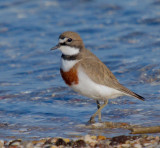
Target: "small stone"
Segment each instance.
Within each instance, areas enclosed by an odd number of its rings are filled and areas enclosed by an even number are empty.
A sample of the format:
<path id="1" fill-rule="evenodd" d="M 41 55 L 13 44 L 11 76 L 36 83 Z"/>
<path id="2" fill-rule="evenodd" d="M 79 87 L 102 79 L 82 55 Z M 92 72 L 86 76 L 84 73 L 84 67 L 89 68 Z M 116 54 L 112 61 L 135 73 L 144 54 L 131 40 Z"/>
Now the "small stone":
<path id="1" fill-rule="evenodd" d="M 49 140 L 48 138 L 44 144 L 52 144 L 56 143 L 56 142 L 58 138 L 49 138 Z"/>
<path id="2" fill-rule="evenodd" d="M 27 145 L 26 143 L 26 148 L 34 148 L 34 147 L 32 143 L 28 143 Z"/>
<path id="3" fill-rule="evenodd" d="M 141 148 L 143 147 L 139 144 L 134 144 L 134 147 L 137 148 Z"/>
<path id="4" fill-rule="evenodd" d="M 97 136 L 91 136 L 91 139 L 96 140 L 97 138 Z"/>
<path id="5" fill-rule="evenodd" d="M 49 148 L 59 148 L 56 146 L 52 146 Z"/>
<path id="6" fill-rule="evenodd" d="M 137 144 L 142 144 L 143 142 L 143 138 L 140 138 L 135 140 Z"/>
<path id="7" fill-rule="evenodd" d="M 66 143 L 70 142 L 70 139 L 66 138 L 63 139 Z"/>
<path id="8" fill-rule="evenodd" d="M 124 148 L 130 148 L 132 146 L 129 144 L 122 144 L 121 146 Z"/>
<path id="9" fill-rule="evenodd" d="M 149 136 L 147 135 L 143 135 L 143 138 L 147 138 Z"/>
<path id="10" fill-rule="evenodd" d="M 98 143 L 100 144 L 95 144 L 94 148 L 95 147 L 96 148 L 106 148 L 105 144 L 104 144 Z"/>
<path id="11" fill-rule="evenodd" d="M 67 145 L 67 146 L 71 146 L 72 147 L 74 143 L 74 141 L 72 140 L 68 142 Z"/>
<path id="12" fill-rule="evenodd" d="M 91 147 L 95 147 L 95 144 L 98 142 L 90 142 L 92 143 L 88 143 Z"/>
<path id="13" fill-rule="evenodd" d="M 96 140 L 93 140 L 90 135 L 86 135 L 84 138 L 84 141 L 88 143 L 96 143 Z"/>
<path id="14" fill-rule="evenodd" d="M 60 138 L 56 141 L 55 145 L 58 146 L 62 145 L 66 146 L 67 145 L 65 141 L 61 138 Z"/>
<path id="15" fill-rule="evenodd" d="M 106 137 L 101 135 L 100 134 L 97 138 L 97 140 L 106 140 Z"/>
<path id="16" fill-rule="evenodd" d="M 52 145 L 50 144 L 47 144 L 43 145 L 43 148 L 51 148 Z"/>
<path id="17" fill-rule="evenodd" d="M 51 138 L 51 143 L 56 143 L 56 141 L 60 138 Z"/>
<path id="18" fill-rule="evenodd" d="M 117 148 L 122 148 L 121 144 L 120 144 L 115 147 Z"/>
<path id="19" fill-rule="evenodd" d="M 145 143 L 142 145 L 147 146 L 151 145 L 151 143 Z"/>
<path id="20" fill-rule="evenodd" d="M 9 146 L 9 148 L 18 148 L 20 147 L 16 145 L 13 145 Z"/>
<path id="21" fill-rule="evenodd" d="M 83 140 L 78 140 L 74 142 L 73 147 L 85 147 L 86 145 L 85 141 Z"/>
<path id="22" fill-rule="evenodd" d="M 159 135 L 158 137 L 157 135 L 155 138 L 156 141 L 159 141 L 160 139 Z"/>
<path id="23" fill-rule="evenodd" d="M 9 146 L 19 146 L 20 145 L 22 140 L 20 139 L 16 139 L 18 140 L 14 140 L 9 143 Z"/>
<path id="24" fill-rule="evenodd" d="M 4 145 L 4 141 L 2 140 L 0 140 L 0 148 L 2 148 Z"/>
<path id="25" fill-rule="evenodd" d="M 127 123 L 121 123 L 121 126 L 127 126 L 129 124 Z"/>
<path id="26" fill-rule="evenodd" d="M 126 144 L 130 144 L 130 141 L 128 140 L 124 143 Z"/>
<path id="27" fill-rule="evenodd" d="M 152 136 L 150 136 L 146 138 L 148 139 L 146 140 L 151 140 L 155 137 Z"/>
<path id="28" fill-rule="evenodd" d="M 32 141 L 33 146 L 34 145 L 39 144 L 44 144 L 46 141 L 46 139 L 42 139 L 37 141 Z"/>
<path id="29" fill-rule="evenodd" d="M 150 143 L 155 144 L 153 143 L 157 143 L 156 140 L 151 140 Z"/>
<path id="30" fill-rule="evenodd" d="M 105 145 L 106 144 L 109 148 L 109 146 L 111 142 L 112 141 L 106 141 Z"/>

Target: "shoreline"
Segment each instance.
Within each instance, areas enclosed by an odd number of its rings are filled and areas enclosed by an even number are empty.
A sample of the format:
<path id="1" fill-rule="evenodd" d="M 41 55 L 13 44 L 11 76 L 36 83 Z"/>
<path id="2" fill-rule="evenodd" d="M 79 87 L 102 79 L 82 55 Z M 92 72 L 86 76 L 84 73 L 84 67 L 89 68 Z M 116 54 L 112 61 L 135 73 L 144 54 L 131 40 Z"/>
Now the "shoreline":
<path id="1" fill-rule="evenodd" d="M 47 138 L 43 138 L 39 140 L 28 141 L 24 141 L 21 139 L 17 139 L 9 141 L 6 141 L 0 140 L 0 148 L 54 148 L 61 147 L 61 148 L 65 147 L 69 148 L 80 147 L 101 147 L 116 148 L 114 147 L 123 148 L 130 148 L 130 147 L 134 148 L 153 147 L 160 147 L 160 136 L 139 135 L 130 136 L 120 135 L 122 136 L 117 136 L 112 138 L 108 138 L 102 135 L 94 136 L 96 135 L 86 135 L 75 139 L 63 138 L 53 137 Z"/>

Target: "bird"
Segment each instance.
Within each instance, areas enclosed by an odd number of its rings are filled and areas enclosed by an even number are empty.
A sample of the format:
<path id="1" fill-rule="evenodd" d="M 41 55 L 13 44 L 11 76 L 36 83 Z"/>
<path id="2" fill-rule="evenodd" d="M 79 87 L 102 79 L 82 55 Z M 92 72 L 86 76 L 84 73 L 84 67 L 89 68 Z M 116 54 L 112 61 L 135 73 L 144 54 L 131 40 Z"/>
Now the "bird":
<path id="1" fill-rule="evenodd" d="M 128 96 L 132 97 L 137 98 L 143 101 L 145 100 L 145 98 L 141 96 L 130 90 L 121 84 L 119 82 L 114 75 L 106 65 L 94 54 L 89 50 L 85 48 L 85 46 L 82 39 L 78 33 L 70 31 L 66 31 L 59 35 L 59 40 L 57 45 L 51 48 L 51 50 L 59 49 L 62 53 L 61 57 L 61 61 L 60 72 L 62 77 L 66 84 L 70 87 L 75 91 L 82 95 L 95 100 L 97 104 L 97 110 L 91 117 L 88 122 L 92 124 L 93 123 L 95 123 L 95 117 L 98 116 L 98 121 L 102 123 L 101 116 L 101 111 L 108 103 L 108 99 L 113 99 L 122 96 Z M 104 102 L 103 104 L 100 102 Z"/>

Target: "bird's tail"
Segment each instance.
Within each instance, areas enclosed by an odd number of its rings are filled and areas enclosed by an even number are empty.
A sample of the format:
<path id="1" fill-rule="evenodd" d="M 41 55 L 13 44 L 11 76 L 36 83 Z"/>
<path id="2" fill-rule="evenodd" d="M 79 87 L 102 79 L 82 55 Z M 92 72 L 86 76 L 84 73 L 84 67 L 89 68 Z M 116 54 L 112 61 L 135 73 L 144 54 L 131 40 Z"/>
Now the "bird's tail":
<path id="1" fill-rule="evenodd" d="M 145 101 L 145 98 L 133 92 L 132 95 L 133 96 L 143 101 Z"/>
<path id="2" fill-rule="evenodd" d="M 121 86 L 119 90 L 122 91 L 128 95 L 139 99 L 143 101 L 145 101 L 145 98 L 135 93 L 122 85 Z"/>

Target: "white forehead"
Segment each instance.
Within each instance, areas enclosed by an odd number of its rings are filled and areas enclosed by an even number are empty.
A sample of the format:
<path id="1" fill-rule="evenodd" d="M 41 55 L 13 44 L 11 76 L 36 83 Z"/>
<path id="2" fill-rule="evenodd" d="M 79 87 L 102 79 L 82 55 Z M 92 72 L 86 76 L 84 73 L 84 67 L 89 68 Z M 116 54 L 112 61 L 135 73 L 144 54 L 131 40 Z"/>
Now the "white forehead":
<path id="1" fill-rule="evenodd" d="M 61 39 L 60 37 L 59 42 L 59 43 L 63 43 L 67 41 L 67 38 Z"/>

